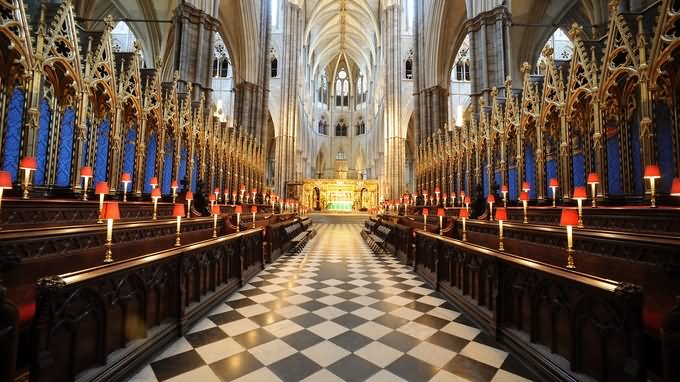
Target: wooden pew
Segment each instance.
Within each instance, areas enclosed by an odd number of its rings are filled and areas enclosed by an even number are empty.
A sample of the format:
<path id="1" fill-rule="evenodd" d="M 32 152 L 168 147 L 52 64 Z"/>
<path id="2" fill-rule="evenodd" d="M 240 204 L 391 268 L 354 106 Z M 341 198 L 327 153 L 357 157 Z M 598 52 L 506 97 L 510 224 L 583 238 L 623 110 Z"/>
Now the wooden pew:
<path id="1" fill-rule="evenodd" d="M 3 200 L 0 216 L 0 226 L 4 229 L 13 229 L 43 227 L 57 227 L 97 223 L 99 213 L 99 201 L 92 195 L 89 201 L 73 200 L 34 199 L 26 200 L 12 198 Z M 153 213 L 153 205 L 151 201 L 139 202 L 128 202 L 119 204 L 121 221 L 130 221 L 151 220 Z M 159 202 L 157 208 L 157 218 L 172 218 L 173 203 Z"/>
<path id="2" fill-rule="evenodd" d="M 588 377 L 604 382 L 646 381 L 642 339 L 642 289 L 636 285 L 597 277 L 421 231 L 416 231 L 416 271 L 444 294 L 497 339 L 530 363 L 544 380 L 565 381 L 578 381 Z"/>
<path id="3" fill-rule="evenodd" d="M 222 301 L 254 274 L 248 270 L 260 267 L 256 262 L 262 257 L 262 228 L 224 236 L 76 272 L 43 278 L 37 282 L 38 304 L 32 331 L 33 343 L 31 369 L 31 381 L 41 382 L 122 380 L 151 357 L 158 350 L 186 331 L 197 320 Z"/>

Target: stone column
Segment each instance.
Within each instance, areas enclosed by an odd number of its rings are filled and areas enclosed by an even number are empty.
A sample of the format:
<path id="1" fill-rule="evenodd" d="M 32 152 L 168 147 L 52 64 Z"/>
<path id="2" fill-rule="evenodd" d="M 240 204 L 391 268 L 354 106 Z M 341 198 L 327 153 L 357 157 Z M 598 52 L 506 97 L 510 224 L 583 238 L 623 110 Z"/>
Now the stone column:
<path id="1" fill-rule="evenodd" d="M 276 159 L 274 171 L 274 190 L 284 197 L 287 197 L 286 190 L 287 184 L 295 181 L 295 142 L 299 123 L 298 94 L 298 80 L 300 73 L 300 59 L 302 55 L 302 39 L 304 30 L 303 21 L 304 17 L 301 13 L 300 7 L 296 4 L 288 2 L 284 10 L 283 45 L 282 59 L 278 61 L 281 68 L 281 108 L 279 130 L 275 133 Z"/>

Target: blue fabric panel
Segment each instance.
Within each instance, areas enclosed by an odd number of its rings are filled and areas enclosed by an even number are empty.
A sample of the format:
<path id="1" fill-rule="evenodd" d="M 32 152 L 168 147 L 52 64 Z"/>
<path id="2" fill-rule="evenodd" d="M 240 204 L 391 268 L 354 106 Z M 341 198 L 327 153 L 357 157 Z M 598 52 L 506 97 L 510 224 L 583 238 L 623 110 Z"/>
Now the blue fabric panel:
<path id="1" fill-rule="evenodd" d="M 573 165 L 573 179 L 574 187 L 579 186 L 586 186 L 585 177 L 585 162 L 584 155 L 581 153 L 574 155 L 572 159 Z"/>
<path id="2" fill-rule="evenodd" d="M 509 169 L 508 176 L 508 188 L 509 186 L 508 199 L 509 201 L 513 201 L 518 199 L 518 170 L 514 167 Z"/>
<path id="3" fill-rule="evenodd" d="M 13 181 L 16 181 L 18 169 L 20 150 L 22 125 L 23 123 L 24 96 L 23 90 L 16 88 L 13 92 L 9 101 L 9 105 L 7 115 L 7 123 L 4 142 L 3 163 L 3 169 L 9 172 Z"/>
<path id="4" fill-rule="evenodd" d="M 180 151 L 180 161 L 179 170 L 178 181 L 181 186 L 181 181 L 186 177 L 187 173 L 187 160 L 188 155 L 187 150 L 186 148 L 182 148 Z"/>
<path id="5" fill-rule="evenodd" d="M 633 190 L 635 194 L 642 195 L 644 194 L 643 174 L 641 153 L 639 120 L 634 116 L 630 126 L 631 142 L 631 153 L 633 169 L 632 170 L 632 178 Z"/>
<path id="6" fill-rule="evenodd" d="M 49 128 L 51 116 L 51 112 L 48 104 L 46 100 L 42 99 L 39 106 L 39 130 L 37 138 L 36 156 L 37 164 L 37 169 L 34 176 L 34 184 L 41 185 L 45 183 L 44 174 L 45 176 L 45 166 L 49 136 Z"/>
<path id="7" fill-rule="evenodd" d="M 661 193 L 666 193 L 670 192 L 674 171 L 672 124 L 670 119 L 671 115 L 666 105 L 662 103 L 655 104 L 656 113 L 655 117 L 658 159 L 662 177 L 657 183 L 657 191 Z"/>
<path id="8" fill-rule="evenodd" d="M 151 187 L 149 184 L 150 179 L 155 175 L 155 166 L 157 147 L 157 135 L 155 132 L 150 135 L 149 140 L 147 145 L 146 162 L 145 171 L 144 178 L 145 176 L 144 187 L 144 193 L 151 193 Z"/>
<path id="9" fill-rule="evenodd" d="M 607 168 L 608 190 L 609 194 L 614 195 L 620 195 L 622 192 L 622 188 L 620 174 L 619 140 L 617 135 L 608 138 L 606 146 L 607 152 Z"/>
<path id="10" fill-rule="evenodd" d="M 56 179 L 54 183 L 58 186 L 66 187 L 69 186 L 71 171 L 71 167 L 73 155 L 74 125 L 76 115 L 74 109 L 70 107 L 65 110 L 61 125 L 60 142 L 58 150 Z"/>
<path id="11" fill-rule="evenodd" d="M 549 182 L 551 178 L 558 178 L 558 173 L 557 162 L 555 159 L 551 159 L 547 161 L 546 168 L 546 188 L 547 194 L 549 198 L 552 198 L 552 190 L 549 186 Z M 557 195 L 559 195 L 559 189 L 556 191 L 558 191 Z"/>
<path id="12" fill-rule="evenodd" d="M 107 180 L 107 172 L 109 140 L 110 124 L 110 120 L 106 119 L 100 123 L 97 133 L 97 142 L 94 167 L 94 181 L 95 183 Z"/>
<path id="13" fill-rule="evenodd" d="M 134 184 L 135 178 L 134 169 L 135 161 L 136 141 L 137 133 L 136 128 L 132 127 L 128 131 L 125 138 L 124 147 L 123 163 L 123 167 L 122 171 L 125 172 L 130 173 L 132 178 L 132 184 Z"/>
<path id="14" fill-rule="evenodd" d="M 495 185 L 498 187 L 498 192 L 500 193 L 502 182 L 501 172 L 499 171 L 495 171 L 494 178 Z M 499 195 L 502 196 L 502 194 Z"/>
<path id="15" fill-rule="evenodd" d="M 81 167 L 86 166 L 89 162 L 89 150 L 90 140 L 85 138 L 83 146 L 83 150 L 82 160 L 80 164 Z M 90 136 L 91 123 L 89 119 L 87 119 L 86 122 L 86 129 L 85 136 L 89 138 Z"/>
<path id="16" fill-rule="evenodd" d="M 534 150 L 532 144 L 525 144 L 525 168 L 526 176 L 525 180 L 529 183 L 530 187 L 529 195 L 531 200 L 536 198 L 536 176 L 535 171 Z"/>
<path id="17" fill-rule="evenodd" d="M 169 137 L 165 145 L 165 150 L 163 168 L 163 175 L 161 192 L 164 194 L 168 194 L 171 193 L 170 185 L 172 178 L 173 174 L 172 169 L 173 165 L 174 147 L 173 138 Z"/>

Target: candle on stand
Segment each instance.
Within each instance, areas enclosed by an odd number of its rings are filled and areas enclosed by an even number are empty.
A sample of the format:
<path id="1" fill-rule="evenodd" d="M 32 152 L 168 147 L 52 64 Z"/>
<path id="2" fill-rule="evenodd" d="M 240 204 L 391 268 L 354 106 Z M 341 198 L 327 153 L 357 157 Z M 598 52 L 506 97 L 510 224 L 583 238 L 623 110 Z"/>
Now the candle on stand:
<path id="1" fill-rule="evenodd" d="M 469 196 L 465 196 L 464 200 L 465 208 L 469 213 L 469 205 L 471 202 L 471 200 Z"/>
<path id="2" fill-rule="evenodd" d="M 427 207 L 425 207 L 422 209 L 422 213 L 424 220 L 424 230 L 427 231 L 427 217 L 429 213 L 429 211 Z"/>
<path id="3" fill-rule="evenodd" d="M 501 187 L 501 192 L 503 195 L 503 200 L 504 206 L 506 209 L 507 205 L 507 195 L 509 191 L 508 185 L 507 184 L 503 184 Z"/>
<path id="4" fill-rule="evenodd" d="M 498 221 L 499 225 L 499 251 L 504 251 L 503 234 L 503 222 L 507 219 L 507 215 L 506 208 L 497 208 L 496 211 L 496 220 Z"/>
<path id="5" fill-rule="evenodd" d="M 153 220 L 157 220 L 157 205 L 158 201 L 161 197 L 161 193 L 160 188 L 154 188 L 151 193 L 151 197 L 153 202 L 153 214 L 152 218 Z"/>
<path id="6" fill-rule="evenodd" d="M 186 218 L 190 218 L 191 212 L 190 214 L 191 208 L 191 201 L 193 201 L 193 192 L 191 191 L 187 191 L 185 197 L 186 202 L 187 200 L 187 211 Z"/>
<path id="7" fill-rule="evenodd" d="M 213 192 L 215 196 L 215 203 L 216 205 L 219 201 L 220 188 L 218 187 L 216 187 Z"/>
<path id="8" fill-rule="evenodd" d="M 466 219 L 469 218 L 469 213 L 468 209 L 465 208 L 461 208 L 459 212 L 459 216 L 462 220 L 462 241 L 466 241 L 467 240 L 466 235 Z"/>
<path id="9" fill-rule="evenodd" d="M 523 219 L 523 223 L 528 223 L 527 212 L 527 208 L 529 199 L 529 195 L 527 191 L 522 191 L 519 198 L 522 203 L 523 209 L 523 213 L 524 217 Z"/>
<path id="10" fill-rule="evenodd" d="M 240 205 L 236 205 L 234 209 L 234 211 L 236 214 L 236 228 L 237 232 L 240 232 L 240 215 L 242 212 L 242 206 Z"/>
<path id="11" fill-rule="evenodd" d="M 557 178 L 551 178 L 549 182 L 549 187 L 551 188 L 552 192 L 552 207 L 555 208 L 556 208 L 556 190 L 559 186 L 559 183 Z"/>
<path id="12" fill-rule="evenodd" d="M 221 214 L 221 210 L 219 206 L 220 205 L 213 205 L 211 208 L 211 212 L 213 216 L 213 229 L 212 238 L 217 237 L 217 216 Z"/>
<path id="13" fill-rule="evenodd" d="M 454 192 L 453 191 L 450 195 L 450 199 L 452 203 L 452 207 L 455 207 L 456 205 L 456 193 Z"/>
<path id="14" fill-rule="evenodd" d="M 581 186 L 577 187 L 575 187 L 573 195 L 573 199 L 577 200 L 578 212 L 578 216 L 577 227 L 582 228 L 583 228 L 582 211 L 582 201 L 588 198 L 587 197 L 587 196 L 585 187 Z"/>
<path id="15" fill-rule="evenodd" d="M 121 181 L 123 184 L 123 202 L 127 202 L 127 192 L 128 184 L 131 183 L 131 174 L 129 173 L 123 173 L 121 177 Z"/>
<path id="16" fill-rule="evenodd" d="M 489 220 L 492 221 L 494 220 L 493 215 L 493 205 L 495 202 L 495 197 L 493 194 L 489 194 L 487 197 L 487 201 L 489 205 Z"/>
<path id="17" fill-rule="evenodd" d="M 10 173 L 7 171 L 0 171 L 0 209 L 1 211 L 1 206 L 3 195 L 4 190 L 7 189 L 11 190 L 12 188 L 12 182 Z"/>
<path id="18" fill-rule="evenodd" d="M 437 215 L 439 218 L 439 222 L 440 230 L 439 235 L 441 236 L 443 233 L 443 218 L 445 215 L 445 209 L 443 208 L 438 208 L 437 211 Z"/>
<path id="19" fill-rule="evenodd" d="M 107 263 L 113 262 L 112 253 L 112 238 L 113 220 L 117 220 L 120 219 L 120 214 L 119 209 L 118 202 L 107 202 L 104 206 L 102 213 L 102 217 L 106 219 L 107 225 L 107 233 L 105 247 L 106 249 L 104 262 Z"/>
<path id="20" fill-rule="evenodd" d="M 656 208 L 655 192 L 655 180 L 661 178 L 660 168 L 656 165 L 646 165 L 644 172 L 644 178 L 649 180 L 650 182 L 651 199 L 651 203 L 650 207 Z"/>
<path id="21" fill-rule="evenodd" d="M 256 214 L 258 210 L 256 205 L 252 205 L 251 207 L 252 219 L 253 228 L 256 228 L 256 222 L 255 224 L 256 218 Z"/>
<path id="22" fill-rule="evenodd" d="M 37 168 L 37 162 L 35 157 L 25 156 L 20 160 L 19 165 L 19 169 L 24 171 L 24 175 L 23 192 L 22 199 L 29 199 L 29 189 L 30 177 L 31 171 L 35 171 Z"/>
<path id="23" fill-rule="evenodd" d="M 180 233 L 181 229 L 180 227 L 181 223 L 181 219 L 184 215 L 185 213 L 184 208 L 184 204 L 180 203 L 175 203 L 177 204 L 174 204 L 173 212 L 173 216 L 176 217 L 176 238 L 174 246 L 179 246 L 181 245 L 180 240 Z"/>
<path id="24" fill-rule="evenodd" d="M 561 210 L 560 226 L 566 226 L 567 232 L 567 255 L 568 255 L 566 267 L 571 269 L 575 268 L 573 256 L 573 247 L 572 226 L 578 224 L 579 218 L 576 211 L 572 209 L 565 209 L 567 208 Z"/>
<path id="25" fill-rule="evenodd" d="M 153 189 L 157 188 L 158 184 L 158 180 L 156 176 L 150 178 L 149 183 L 152 189 Z"/>
<path id="26" fill-rule="evenodd" d="M 211 208 L 215 205 L 216 205 L 216 199 L 215 194 L 210 194 L 209 196 L 209 200 Z"/>
<path id="27" fill-rule="evenodd" d="M 97 221 L 97 223 L 103 223 L 102 217 L 103 207 L 105 195 L 109 192 L 109 188 L 107 183 L 105 182 L 98 182 L 95 188 L 95 194 L 99 195 L 99 217 Z"/>
<path id="28" fill-rule="evenodd" d="M 179 187 L 178 188 L 178 184 L 177 180 L 172 180 L 171 182 L 172 198 L 172 202 L 175 203 L 176 199 L 177 191 Z"/>
<path id="29" fill-rule="evenodd" d="M 87 200 L 87 194 L 89 179 L 91 179 L 93 175 L 93 172 L 92 167 L 87 166 L 80 168 L 80 175 L 82 179 L 83 177 L 83 196 L 82 200 L 85 201 Z"/>
<path id="30" fill-rule="evenodd" d="M 591 187 L 592 204 L 590 205 L 594 208 L 597 208 L 596 201 L 596 187 L 600 182 L 599 174 L 595 172 L 590 172 L 587 178 L 587 182 Z"/>

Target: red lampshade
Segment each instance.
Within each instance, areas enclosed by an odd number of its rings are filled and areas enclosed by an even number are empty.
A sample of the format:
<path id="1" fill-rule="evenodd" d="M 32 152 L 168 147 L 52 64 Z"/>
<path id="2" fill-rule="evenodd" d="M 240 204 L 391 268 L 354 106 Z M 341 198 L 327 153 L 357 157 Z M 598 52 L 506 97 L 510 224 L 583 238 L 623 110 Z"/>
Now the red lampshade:
<path id="1" fill-rule="evenodd" d="M 469 213 L 468 209 L 464 208 L 461 208 L 459 212 L 459 217 L 462 218 L 469 218 Z"/>
<path id="2" fill-rule="evenodd" d="M 522 189 L 523 191 L 527 191 L 531 189 L 529 183 L 525 181 L 522 184 Z"/>
<path id="3" fill-rule="evenodd" d="M 429 214 L 429 209 L 427 208 L 423 208 L 422 211 L 422 215 L 424 216 L 428 216 Z"/>
<path id="4" fill-rule="evenodd" d="M 129 173 L 123 173 L 121 177 L 121 182 L 131 182 L 131 174 Z"/>
<path id="5" fill-rule="evenodd" d="M 461 196 L 463 197 L 467 196 L 466 195 L 465 191 L 461 191 Z"/>
<path id="6" fill-rule="evenodd" d="M 216 199 L 215 194 L 210 194 L 209 197 L 209 201 L 215 201 Z"/>
<path id="7" fill-rule="evenodd" d="M 454 199 L 456 198 L 456 194 L 457 193 L 453 192 L 450 194 L 450 198 Z"/>
<path id="8" fill-rule="evenodd" d="M 437 187 L 435 187 L 435 191 L 433 192 L 437 193 L 440 193 L 440 189 L 437 185 Z"/>
<path id="9" fill-rule="evenodd" d="M 120 214 L 118 202 L 105 202 L 103 207 L 102 214 L 102 219 L 111 219 L 115 220 L 120 219 Z"/>
<path id="10" fill-rule="evenodd" d="M 587 179 L 587 183 L 590 184 L 596 184 L 600 183 L 600 181 L 599 174 L 595 172 L 590 172 L 588 175 Z"/>
<path id="11" fill-rule="evenodd" d="M 10 173 L 7 171 L 0 171 L 0 189 L 11 189 L 12 187 L 12 183 Z"/>
<path id="12" fill-rule="evenodd" d="M 173 212 L 173 216 L 176 217 L 182 217 L 186 215 L 184 205 L 183 203 L 177 203 L 174 205 Z"/>
<path id="13" fill-rule="evenodd" d="M 240 213 L 238 214 L 242 213 L 242 206 L 240 205 L 236 205 L 234 209 L 235 214 L 236 213 Z"/>
<path id="14" fill-rule="evenodd" d="M 471 203 L 471 200 L 469 196 L 465 196 L 464 199 L 464 203 L 469 204 Z"/>
<path id="15" fill-rule="evenodd" d="M 86 167 L 81 167 L 80 172 L 80 176 L 83 177 L 92 177 L 93 175 L 93 171 L 92 167 L 88 166 L 84 166 Z"/>
<path id="16" fill-rule="evenodd" d="M 549 182 L 549 187 L 559 187 L 559 183 L 557 178 L 551 178 Z"/>
<path id="17" fill-rule="evenodd" d="M 189 201 L 192 200 L 193 200 L 193 192 L 191 191 L 187 191 L 185 196 L 185 200 Z"/>
<path id="18" fill-rule="evenodd" d="M 680 196 L 680 178 L 674 178 L 672 182 L 671 193 L 672 196 Z"/>
<path id="19" fill-rule="evenodd" d="M 497 208 L 496 211 L 495 216 L 496 220 L 503 221 L 508 220 L 507 216 L 507 212 L 505 208 L 501 207 L 502 208 Z"/>
<path id="20" fill-rule="evenodd" d="M 587 199 L 586 187 L 580 186 L 579 187 L 575 187 L 573 197 L 575 199 Z"/>
<path id="21" fill-rule="evenodd" d="M 487 197 L 487 202 L 490 203 L 495 203 L 495 196 L 493 194 L 489 194 Z"/>
<path id="22" fill-rule="evenodd" d="M 522 201 L 529 201 L 529 196 L 528 192 L 522 191 L 521 193 L 520 191 L 519 200 Z"/>
<path id="23" fill-rule="evenodd" d="M 161 198 L 161 192 L 159 188 L 154 188 L 151 192 L 151 198 L 152 198 L 156 199 Z"/>
<path id="24" fill-rule="evenodd" d="M 172 180 L 171 183 L 171 188 L 178 188 L 178 184 L 177 180 Z"/>
<path id="25" fill-rule="evenodd" d="M 219 194 L 220 192 L 220 188 L 218 187 L 216 187 L 213 192 L 216 194 Z"/>
<path id="26" fill-rule="evenodd" d="M 647 179 L 653 179 L 660 178 L 661 176 L 660 170 L 658 166 L 656 165 L 646 165 L 644 171 L 644 178 Z"/>
<path id="27" fill-rule="evenodd" d="M 256 205 L 252 205 L 251 208 L 251 213 L 257 213 L 258 211 L 258 209 Z"/>
<path id="28" fill-rule="evenodd" d="M 504 184 L 501 187 L 501 192 L 505 193 L 509 192 L 509 190 L 508 185 Z"/>
<path id="29" fill-rule="evenodd" d="M 240 186 L 240 190 L 241 192 L 245 192 L 245 185 L 241 184 Z"/>
<path id="30" fill-rule="evenodd" d="M 446 216 L 444 208 L 438 208 L 437 211 L 437 216 Z"/>
<path id="31" fill-rule="evenodd" d="M 427 195 L 428 194 L 428 190 L 423 190 L 422 193 L 423 195 Z"/>
<path id="32" fill-rule="evenodd" d="M 37 166 L 36 157 L 26 156 L 20 160 L 19 164 L 19 168 L 22 169 L 26 169 L 33 170 L 37 169 Z"/>
<path id="33" fill-rule="evenodd" d="M 251 191 L 252 194 L 256 194 L 257 193 L 257 189 L 256 188 L 252 188 Z"/>
<path id="34" fill-rule="evenodd" d="M 149 184 L 153 186 L 157 186 L 158 185 L 158 181 L 157 177 L 151 177 L 149 181 Z"/>
<path id="35" fill-rule="evenodd" d="M 106 194 L 109 192 L 109 188 L 107 182 L 103 182 L 103 181 L 97 183 L 95 189 L 95 194 Z"/>
<path id="36" fill-rule="evenodd" d="M 213 215 L 220 215 L 221 213 L 221 209 L 219 205 L 213 205 L 212 210 L 213 211 L 211 211 Z"/>
<path id="37" fill-rule="evenodd" d="M 578 224 L 578 214 L 576 210 L 574 209 L 566 209 L 566 208 L 561 210 L 560 226 L 565 226 L 569 225 L 574 226 Z"/>

